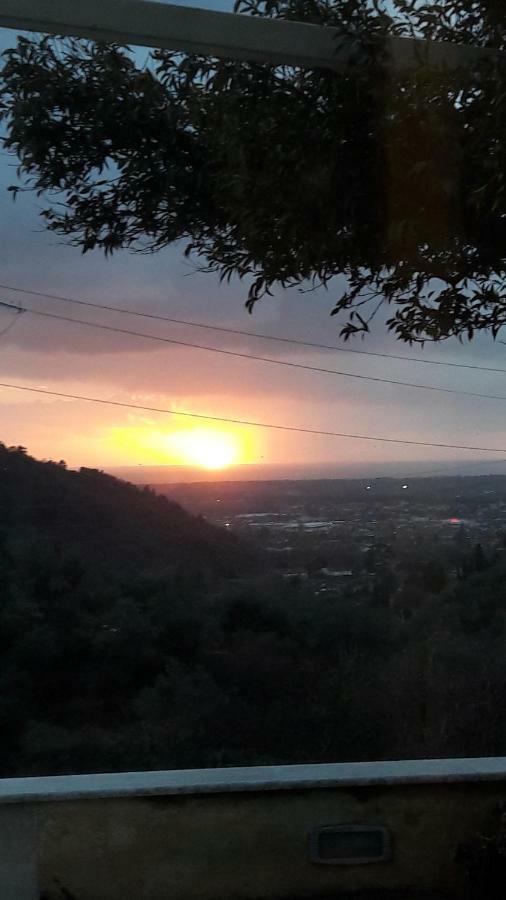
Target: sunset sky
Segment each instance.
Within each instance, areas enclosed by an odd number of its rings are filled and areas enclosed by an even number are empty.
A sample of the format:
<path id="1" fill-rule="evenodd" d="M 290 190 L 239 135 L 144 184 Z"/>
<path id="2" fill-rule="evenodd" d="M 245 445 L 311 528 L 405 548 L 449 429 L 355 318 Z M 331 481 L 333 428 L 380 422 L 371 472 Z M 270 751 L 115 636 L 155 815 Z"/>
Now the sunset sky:
<path id="1" fill-rule="evenodd" d="M 199 421 L 179 414 L 191 413 L 369 435 L 506 448 L 505 404 L 306 372 L 89 329 L 24 314 L 0 340 L 0 381 L 173 410 L 174 416 L 96 405 L 0 388 L 0 441 L 24 445 L 38 458 L 66 459 L 67 464 L 103 467 L 183 465 L 216 468 L 226 464 L 298 466 L 329 464 L 345 468 L 359 465 L 373 474 L 386 462 L 399 462 L 400 469 L 412 462 L 491 460 L 480 470 L 499 471 L 501 456 L 374 443 Z M 123 252 L 107 260 L 98 252 L 84 256 L 43 231 L 37 212 L 41 202 L 30 194 L 21 194 L 14 205 L 4 189 L 16 180 L 15 159 L 3 152 L 0 158 L 0 282 L 20 288 L 46 292 L 206 323 L 339 345 L 340 322 L 328 316 L 340 289 L 338 281 L 328 290 L 304 295 L 293 289 L 260 303 L 251 317 L 244 308 L 246 286 L 238 282 L 223 287 L 214 276 L 197 273 L 178 247 L 149 257 Z M 0 301 L 178 339 L 356 373 L 506 395 L 506 376 L 293 347 L 92 310 L 0 289 Z M 448 342 L 437 347 L 413 350 L 389 337 L 378 325 L 372 336 L 351 346 L 363 349 L 506 368 L 506 348 L 485 335 L 469 345 Z M 0 332 L 8 326 L 13 314 L 0 308 Z M 2 50 L 15 41 L 13 32 L 0 32 Z"/>

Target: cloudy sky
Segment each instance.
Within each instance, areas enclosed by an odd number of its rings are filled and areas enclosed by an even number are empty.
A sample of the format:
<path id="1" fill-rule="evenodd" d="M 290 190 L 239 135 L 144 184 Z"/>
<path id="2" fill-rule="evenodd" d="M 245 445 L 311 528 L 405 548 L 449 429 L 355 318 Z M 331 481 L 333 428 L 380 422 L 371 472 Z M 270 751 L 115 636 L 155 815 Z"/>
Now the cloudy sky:
<path id="1" fill-rule="evenodd" d="M 312 467 L 327 463 L 342 472 L 357 466 L 373 475 L 389 462 L 400 474 L 416 461 L 419 469 L 456 460 L 464 466 L 481 464 L 480 471 L 499 471 L 501 456 L 289 433 L 265 429 L 199 422 L 177 413 L 192 413 L 407 440 L 506 448 L 505 404 L 297 370 L 139 339 L 23 314 L 0 339 L 0 381 L 172 410 L 177 414 L 167 415 L 103 406 L 0 388 L 0 440 L 7 444 L 23 444 L 37 457 L 64 459 L 72 466 L 85 465 L 104 467 L 198 463 L 194 445 L 198 440 L 211 454 L 216 450 L 255 467 L 272 465 Z M 224 288 L 214 276 L 199 274 L 184 258 L 180 247 L 148 257 L 124 252 L 106 261 L 98 252 L 84 256 L 44 231 L 38 216 L 39 201 L 29 194 L 21 194 L 14 205 L 4 189 L 15 180 L 15 159 L 3 152 L 0 158 L 0 282 L 13 287 L 68 296 L 215 325 L 338 345 L 340 324 L 329 315 L 339 291 L 338 283 L 327 293 L 282 292 L 258 305 L 251 317 L 244 308 L 246 287 L 238 282 Z M 506 396 L 506 376 L 326 351 L 319 352 L 116 314 L 78 308 L 1 288 L 1 301 L 163 336 L 352 372 Z M 484 336 L 469 345 L 450 343 L 413 352 L 378 328 L 374 334 L 354 346 L 361 349 L 506 368 L 506 347 Z M 0 333 L 9 325 L 13 314 L 0 307 Z M 0 31 L 2 49 L 14 43 L 14 32 Z"/>

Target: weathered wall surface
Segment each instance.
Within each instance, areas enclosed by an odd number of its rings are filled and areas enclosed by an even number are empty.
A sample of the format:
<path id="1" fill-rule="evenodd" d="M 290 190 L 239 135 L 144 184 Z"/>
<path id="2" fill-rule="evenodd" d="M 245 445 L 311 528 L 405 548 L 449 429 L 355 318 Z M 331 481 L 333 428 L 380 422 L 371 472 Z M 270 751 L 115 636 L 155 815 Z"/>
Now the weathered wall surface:
<path id="1" fill-rule="evenodd" d="M 38 805 L 30 804 L 0 805 L 0 900 L 38 900 L 40 893 L 38 889 L 38 865 L 40 826 L 39 816 L 42 811 Z"/>
<path id="2" fill-rule="evenodd" d="M 78 900 L 253 900 L 257 898 L 299 898 L 368 889 L 429 890 L 463 896 L 463 865 L 455 859 L 459 845 L 495 826 L 497 802 L 506 800 L 506 783 L 479 782 L 341 787 L 303 790 L 79 800 L 35 804 L 40 809 L 40 829 L 37 854 L 40 885 L 50 900 L 73 896 Z M 318 866 L 309 860 L 308 833 L 315 825 L 357 823 L 388 826 L 393 835 L 392 861 L 359 866 Z"/>

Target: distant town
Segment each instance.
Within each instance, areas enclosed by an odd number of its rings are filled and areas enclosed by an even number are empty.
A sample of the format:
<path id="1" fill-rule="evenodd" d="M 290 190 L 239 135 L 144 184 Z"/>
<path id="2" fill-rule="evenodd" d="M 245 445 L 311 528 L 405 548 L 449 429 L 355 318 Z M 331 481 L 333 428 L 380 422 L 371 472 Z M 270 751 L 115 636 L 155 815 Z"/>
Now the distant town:
<path id="1" fill-rule="evenodd" d="M 413 575 L 421 567 L 421 585 L 440 590 L 461 576 L 463 566 L 478 567 L 498 558 L 506 548 L 506 475 L 449 476 L 408 479 L 380 478 L 371 480 L 339 479 L 310 481 L 224 482 L 153 486 L 156 491 L 178 502 L 190 511 L 253 541 L 266 554 L 271 568 L 293 583 L 307 581 L 316 594 L 342 595 L 389 601 L 402 597 L 405 584 L 410 583 L 410 602 L 413 597 Z"/>

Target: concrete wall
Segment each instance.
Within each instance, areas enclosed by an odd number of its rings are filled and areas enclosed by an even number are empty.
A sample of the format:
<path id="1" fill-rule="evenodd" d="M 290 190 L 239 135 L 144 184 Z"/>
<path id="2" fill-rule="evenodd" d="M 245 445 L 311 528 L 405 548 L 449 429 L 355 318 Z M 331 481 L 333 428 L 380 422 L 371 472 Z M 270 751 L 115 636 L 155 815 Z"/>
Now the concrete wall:
<path id="1" fill-rule="evenodd" d="M 506 801 L 506 760 L 484 761 L 445 761 L 446 771 L 435 772 L 438 763 L 364 764 L 357 766 L 323 766 L 217 770 L 200 773 L 148 773 L 43 779 L 11 779 L 0 782 L 0 895 L 3 900 L 33 900 L 39 895 L 56 900 L 228 900 L 257 900 L 263 898 L 335 897 L 359 890 L 429 891 L 462 898 L 465 882 L 462 863 L 456 860 L 458 846 L 497 825 L 497 803 Z M 308 835 L 314 826 L 347 823 L 387 826 L 393 835 L 392 860 L 368 865 L 320 866 L 310 861 Z"/>

